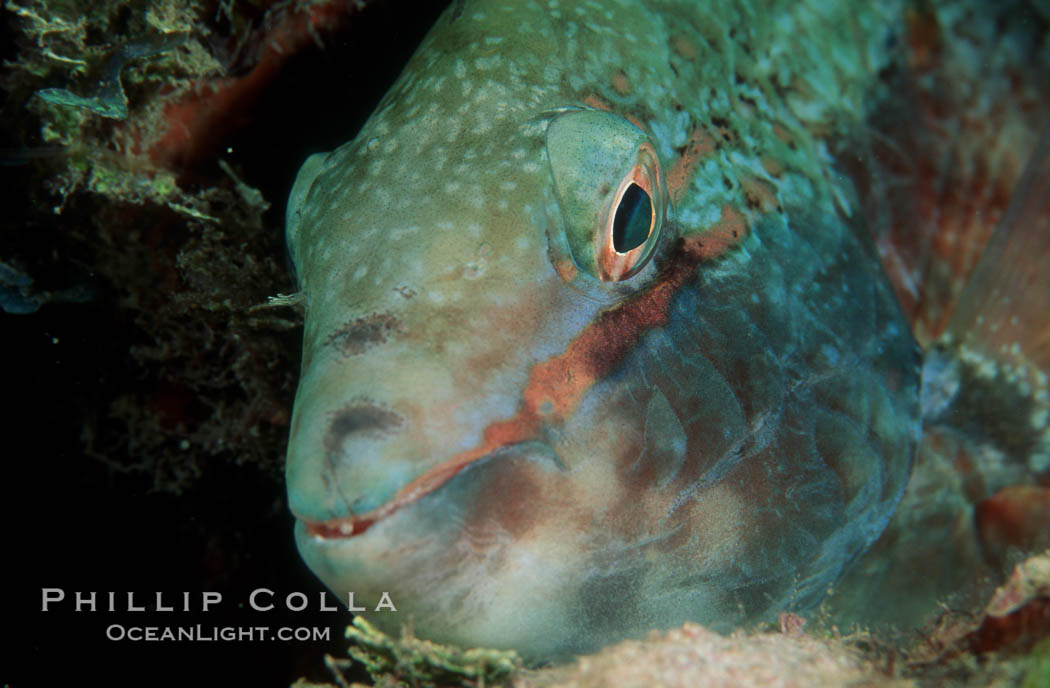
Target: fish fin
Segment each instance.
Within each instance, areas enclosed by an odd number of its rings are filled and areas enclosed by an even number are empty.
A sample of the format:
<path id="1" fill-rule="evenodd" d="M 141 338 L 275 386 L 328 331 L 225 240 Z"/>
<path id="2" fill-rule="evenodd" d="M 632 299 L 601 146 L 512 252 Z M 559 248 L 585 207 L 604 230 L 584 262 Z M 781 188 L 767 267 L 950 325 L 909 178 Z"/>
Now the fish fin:
<path id="1" fill-rule="evenodd" d="M 1050 319 L 1045 318 L 1050 298 L 1050 230 L 1050 126 L 1043 133 L 1003 219 L 989 241 L 955 308 L 947 329 L 947 336 L 983 356 L 994 358 L 1021 369 L 1050 370 Z"/>
<path id="2" fill-rule="evenodd" d="M 1050 128 L 1042 136 L 1014 194 L 961 293 L 942 337 L 927 351 L 923 369 L 922 400 L 924 431 L 913 474 L 903 499 L 885 533 L 854 570 L 840 581 L 840 591 L 829 605 L 837 624 L 871 627 L 917 626 L 938 615 L 938 602 L 949 601 L 954 608 L 966 608 L 987 597 L 989 581 L 1005 573 L 1018 553 L 1046 548 L 1050 507 L 1050 406 L 1046 379 L 1050 357 L 1050 329 L 1045 313 L 1050 290 L 1050 270 L 1041 269 L 1050 262 Z M 892 600 L 885 610 L 871 608 L 871 599 Z"/>
<path id="3" fill-rule="evenodd" d="M 989 241 L 955 307 L 945 333 L 927 355 L 923 373 L 923 410 L 925 424 L 955 434 L 967 447 L 980 488 L 971 491 L 978 500 L 1011 485 L 1050 482 L 1050 321 L 1045 316 L 1050 290 L 1050 184 L 1050 128 L 1045 129 L 1002 220 Z"/>
<path id="4" fill-rule="evenodd" d="M 1023 174 L 1025 163 L 1050 115 L 1050 92 L 1045 87 L 1050 52 L 1043 50 L 1046 22 L 1024 3 L 969 3 L 966 10 L 927 2 L 906 12 L 901 28 L 900 62 L 883 74 L 894 96 L 880 101 L 867 118 L 858 141 L 850 140 L 842 162 L 857 184 L 865 218 L 872 231 L 889 278 L 919 343 L 927 348 L 945 332 L 960 297 L 985 246 L 1002 219 Z M 1009 59 L 974 59 L 978 56 L 1000 55 L 1006 45 L 1016 50 Z"/>
<path id="5" fill-rule="evenodd" d="M 1045 24 L 1014 3 L 973 4 L 963 23 L 930 2 L 912 12 L 904 29 L 906 64 L 898 75 L 888 72 L 897 94 L 869 116 L 871 131 L 855 177 L 863 207 L 891 283 L 925 353 L 922 381 L 923 435 L 907 490 L 887 529 L 867 554 L 840 580 L 826 606 L 832 621 L 842 629 L 857 625 L 869 631 L 929 627 L 943 617 L 944 609 L 977 610 L 1019 550 L 1042 547 L 1050 476 L 1050 407 L 1046 385 L 1050 350 L 1044 304 L 1050 300 L 1050 271 L 1040 272 L 1050 256 L 1050 159 L 1046 126 L 1050 103 L 1045 86 L 1046 56 L 1037 50 Z M 997 54 L 1002 44 L 1018 47 L 1017 62 L 972 58 Z"/>

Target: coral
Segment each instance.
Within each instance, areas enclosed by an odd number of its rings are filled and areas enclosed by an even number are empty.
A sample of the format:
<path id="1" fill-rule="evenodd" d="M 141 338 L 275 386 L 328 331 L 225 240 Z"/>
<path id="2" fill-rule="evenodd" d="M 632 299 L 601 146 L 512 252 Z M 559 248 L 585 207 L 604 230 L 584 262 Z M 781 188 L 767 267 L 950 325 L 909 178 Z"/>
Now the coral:
<path id="1" fill-rule="evenodd" d="M 519 685 L 551 687 L 688 686 L 841 686 L 876 681 L 883 685 L 909 685 L 903 681 L 896 682 L 879 670 L 856 649 L 836 640 L 825 640 L 806 635 L 770 633 L 720 635 L 695 624 L 686 624 L 680 628 L 652 636 L 644 642 L 628 641 L 589 657 L 580 658 L 569 670 L 540 672 Z"/>

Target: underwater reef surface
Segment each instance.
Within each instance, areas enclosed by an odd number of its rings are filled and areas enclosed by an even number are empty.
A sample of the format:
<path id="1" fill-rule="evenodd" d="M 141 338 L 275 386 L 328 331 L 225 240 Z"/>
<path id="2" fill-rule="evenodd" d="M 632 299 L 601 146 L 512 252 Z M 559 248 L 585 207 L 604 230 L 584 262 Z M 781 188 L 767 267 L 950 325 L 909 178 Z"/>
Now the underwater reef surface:
<path id="1" fill-rule="evenodd" d="M 430 643 L 405 632 L 399 640 L 387 637 L 358 616 L 346 636 L 354 642 L 349 659 L 326 658 L 333 683 L 296 682 L 297 687 L 346 685 L 349 669 L 366 667 L 375 685 L 493 685 L 520 688 L 654 686 L 819 686 L 870 685 L 908 687 L 954 685 L 966 686 L 1015 685 L 1031 688 L 1047 685 L 1050 673 L 1050 554 L 1041 554 L 1023 561 L 983 604 L 971 612 L 946 608 L 903 641 L 888 642 L 887 638 L 860 628 L 847 633 L 827 624 L 824 608 L 809 618 L 783 613 L 774 627 L 719 634 L 692 622 L 668 631 L 653 631 L 644 639 L 624 641 L 561 665 L 528 670 L 513 652 L 480 649 L 464 650 Z"/>
<path id="2" fill-rule="evenodd" d="M 10 685 L 60 684 L 104 675 L 110 683 L 289 684 L 301 675 L 317 682 L 335 681 L 323 655 L 345 656 L 344 614 L 278 611 L 263 618 L 244 608 L 247 594 L 260 587 L 319 595 L 323 589 L 295 554 L 281 473 L 299 361 L 301 316 L 293 303 L 267 298 L 294 291 L 282 240 L 285 197 L 303 157 L 338 145 L 365 120 L 442 7 L 426 2 L 350 2 L 331 12 L 324 3 L 115 2 L 102 4 L 10 2 L 3 7 L 2 189 L 5 211 L 0 239 L 0 303 L 10 410 L 4 426 L 15 439 L 5 457 L 3 488 L 12 579 L 4 594 L 19 634 L 0 677 Z M 790 617 L 774 636 L 721 638 L 693 625 L 579 661 L 580 676 L 513 673 L 500 681 L 615 685 L 616 677 L 650 682 L 756 676 L 808 685 L 815 672 L 850 680 L 985 684 L 997 676 L 1042 686 L 1047 648 L 1030 642 L 1046 636 L 1045 581 L 999 622 L 984 623 L 988 590 L 1006 581 L 1019 549 L 1005 544 L 988 569 L 947 571 L 955 580 L 980 577 L 985 585 L 964 604 L 927 619 L 908 638 L 835 634 L 812 617 L 799 636 Z M 43 587 L 104 592 L 221 591 L 227 603 L 214 612 L 170 613 L 180 625 L 312 625 L 332 629 L 329 641 L 313 643 L 132 643 L 105 639 L 108 624 L 135 622 L 136 615 L 40 610 Z M 1013 175 L 988 173 L 992 209 L 972 232 L 988 232 L 1007 202 L 1025 156 L 1014 150 Z M 916 299 L 899 290 L 909 310 L 932 304 L 919 335 L 930 342 L 946 323 L 937 299 Z M 1027 497 L 1007 495 L 984 508 L 1003 513 Z M 1046 14 L 1033 2 L 1028 11 L 1045 36 Z M 924 184 L 942 184 L 944 168 L 920 176 Z M 379 681 L 401 682 L 406 674 L 395 665 Z M 366 680 L 363 664 L 355 663 L 346 680 Z M 935 29 L 917 19 L 917 35 Z"/>

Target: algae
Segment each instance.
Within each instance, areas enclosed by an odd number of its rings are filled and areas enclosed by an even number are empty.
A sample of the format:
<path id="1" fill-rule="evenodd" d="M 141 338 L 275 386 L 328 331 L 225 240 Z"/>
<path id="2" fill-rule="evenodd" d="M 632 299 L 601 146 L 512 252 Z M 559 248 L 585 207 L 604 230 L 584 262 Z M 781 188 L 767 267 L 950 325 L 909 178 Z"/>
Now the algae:
<path id="1" fill-rule="evenodd" d="M 91 394 L 78 430 L 85 453 L 115 472 L 140 474 L 152 490 L 182 493 L 203 476 L 210 459 L 253 465 L 278 481 L 295 372 L 297 314 L 292 308 L 249 312 L 278 291 L 290 291 L 291 281 L 283 265 L 280 218 L 268 215 L 269 201 L 233 159 L 194 161 L 195 169 L 154 159 L 151 148 L 181 122 L 167 110 L 195 85 L 223 76 L 231 58 L 215 48 L 224 31 L 235 45 L 251 44 L 255 8 L 230 6 L 236 26 L 220 27 L 196 0 L 118 0 L 112 3 L 7 1 L 15 54 L 4 80 L 7 143 L 20 170 L 13 194 L 23 202 L 5 218 L 0 261 L 11 268 L 3 282 L 4 305 L 12 312 L 31 313 L 57 302 L 79 302 L 102 314 L 99 328 L 108 332 L 107 348 L 124 346 L 122 362 L 99 357 L 96 379 L 107 377 L 106 362 L 128 371 Z"/>
<path id="2" fill-rule="evenodd" d="M 79 95 L 63 88 L 48 88 L 37 91 L 38 96 L 48 102 L 63 106 L 85 108 L 102 116 L 114 119 L 126 119 L 128 115 L 128 100 L 121 82 L 120 73 L 130 61 L 156 56 L 171 50 L 187 40 L 188 35 L 175 33 L 158 35 L 136 43 L 118 47 L 106 58 L 104 70 L 91 94 L 86 96 Z"/>
<path id="3" fill-rule="evenodd" d="M 346 630 L 346 637 L 356 643 L 347 650 L 350 657 L 364 666 L 377 685 L 390 686 L 436 686 L 445 685 L 496 686 L 503 685 L 523 667 L 522 661 L 515 651 L 482 648 L 462 649 L 415 638 L 409 630 L 403 629 L 401 639 L 394 639 L 381 632 L 360 616 Z M 333 671 L 337 665 L 329 664 Z"/>

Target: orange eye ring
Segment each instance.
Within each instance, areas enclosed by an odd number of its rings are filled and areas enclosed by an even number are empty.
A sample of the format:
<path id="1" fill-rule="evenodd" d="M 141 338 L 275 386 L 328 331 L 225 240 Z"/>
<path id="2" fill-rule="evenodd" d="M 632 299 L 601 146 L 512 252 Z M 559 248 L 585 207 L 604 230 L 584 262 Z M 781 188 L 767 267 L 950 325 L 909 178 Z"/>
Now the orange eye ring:
<path id="1" fill-rule="evenodd" d="M 663 218 L 663 190 L 658 159 L 651 145 L 647 143 L 639 146 L 637 162 L 613 192 L 600 217 L 599 230 L 596 234 L 595 255 L 599 278 L 603 281 L 622 281 L 638 273 L 645 265 L 652 254 Z M 636 214 L 640 208 L 643 213 L 648 210 L 648 226 L 645 231 L 645 236 L 639 241 L 630 241 L 624 246 L 625 225 L 631 224 L 635 233 L 645 225 L 643 218 L 640 225 Z M 643 192 L 644 200 L 638 193 Z"/>

